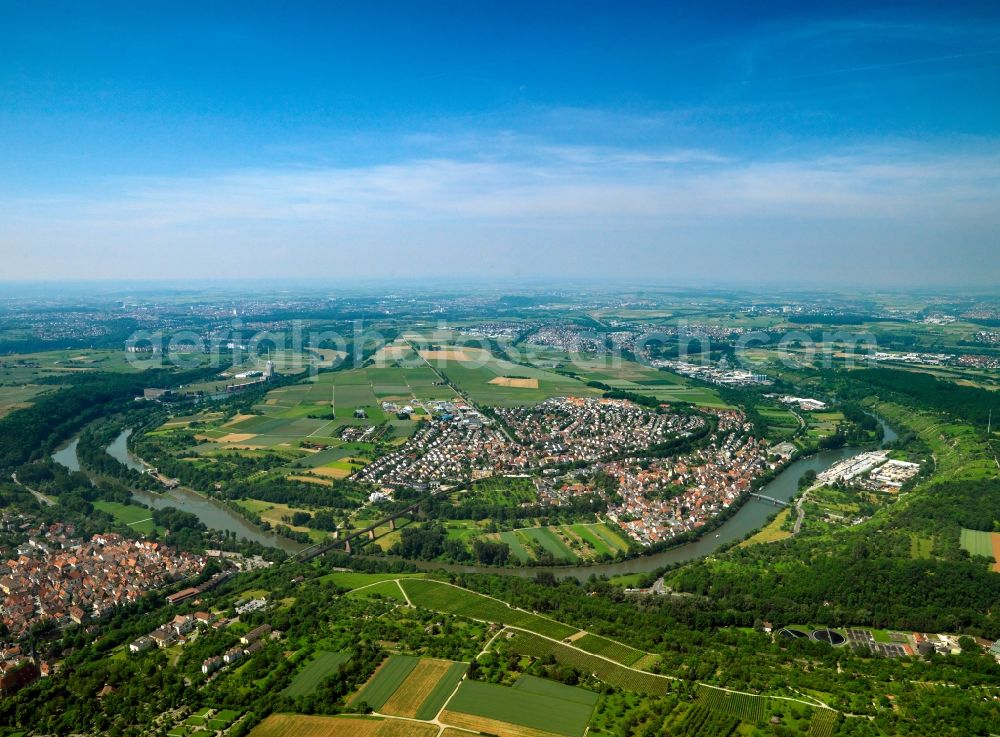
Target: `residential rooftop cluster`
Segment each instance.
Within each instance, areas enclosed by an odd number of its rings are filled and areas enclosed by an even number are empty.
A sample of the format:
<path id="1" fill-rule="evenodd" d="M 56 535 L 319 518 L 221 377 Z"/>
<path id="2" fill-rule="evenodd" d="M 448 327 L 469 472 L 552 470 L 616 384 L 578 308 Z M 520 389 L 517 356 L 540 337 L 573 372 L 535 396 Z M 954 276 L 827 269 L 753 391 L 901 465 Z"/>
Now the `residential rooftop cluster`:
<path id="1" fill-rule="evenodd" d="M 494 410 L 498 416 L 517 436 L 512 438 L 485 416 L 460 404 L 451 405 L 450 411 L 422 424 L 411 438 L 397 450 L 376 460 L 355 474 L 354 479 L 390 486 L 408 486 L 420 488 L 444 482 L 459 482 L 496 474 L 515 473 L 530 469 L 584 460 L 593 460 L 629 453 L 639 453 L 657 443 L 690 433 L 704 425 L 705 419 L 698 415 L 651 412 L 625 400 L 559 397 L 526 408 Z"/>
<path id="2" fill-rule="evenodd" d="M 684 436 L 706 425 L 703 416 L 652 412 L 626 400 L 594 398 L 556 397 L 530 407 L 497 408 L 496 413 L 516 434 L 518 440 L 531 451 L 534 465 L 547 465 L 585 460 L 589 461 L 642 451 L 652 446 L 679 436 Z"/>
<path id="3" fill-rule="evenodd" d="M 706 445 L 679 457 L 649 461 L 633 458 L 602 464 L 600 469 L 618 480 L 618 493 L 622 501 L 608 508 L 608 516 L 636 541 L 646 546 L 666 541 L 701 527 L 751 489 L 753 481 L 767 471 L 775 468 L 777 462 L 770 460 L 765 444 L 751 435 L 751 425 L 738 410 L 715 410 L 720 423 Z"/>
<path id="4" fill-rule="evenodd" d="M 203 570 L 207 559 L 188 553 L 175 551 L 158 542 L 128 539 L 114 533 L 97 535 L 87 542 L 74 538 L 71 526 L 55 524 L 30 537 L 28 544 L 19 548 L 18 557 L 6 561 L 0 576 L 0 590 L 4 595 L 0 608 L 0 617 L 14 639 L 22 636 L 35 624 L 44 620 L 53 620 L 61 626 L 107 615 L 117 607 L 135 601 L 149 592 L 177 580 L 197 575 Z"/>
<path id="5" fill-rule="evenodd" d="M 459 414 L 442 416 L 423 423 L 406 443 L 398 449 L 379 458 L 353 475 L 357 480 L 392 486 L 408 486 L 419 488 L 445 481 L 463 481 L 489 469 L 501 469 L 514 462 L 518 454 L 500 430 L 492 426 L 489 420 L 476 413 L 473 418 Z"/>

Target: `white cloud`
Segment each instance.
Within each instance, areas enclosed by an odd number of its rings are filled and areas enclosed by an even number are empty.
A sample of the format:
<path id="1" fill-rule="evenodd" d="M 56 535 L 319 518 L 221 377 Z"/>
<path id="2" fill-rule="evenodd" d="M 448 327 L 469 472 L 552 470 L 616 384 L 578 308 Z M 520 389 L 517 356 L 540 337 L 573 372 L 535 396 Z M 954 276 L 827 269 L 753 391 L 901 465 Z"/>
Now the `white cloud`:
<path id="1" fill-rule="evenodd" d="M 186 274 L 179 255 L 216 268 L 302 270 L 302 264 L 273 264 L 273 254 L 311 248 L 320 264 L 362 274 L 376 273 L 390 263 L 402 272 L 435 273 L 443 268 L 471 272 L 484 265 L 475 248 L 508 249 L 517 258 L 533 253 L 549 274 L 585 253 L 598 254 L 612 239 L 626 260 L 615 267 L 648 273 L 666 251 L 676 268 L 704 269 L 697 256 L 733 263 L 763 246 L 829 259 L 836 247 L 835 234 L 843 234 L 845 254 L 857 248 L 892 263 L 905 255 L 907 247 L 951 253 L 957 240 L 975 251 L 1000 228 L 1000 148 L 990 141 L 959 151 L 941 152 L 914 145 L 861 149 L 780 160 L 742 160 L 703 150 L 638 150 L 558 146 L 508 138 L 500 152 L 484 143 L 477 157 L 416 157 L 365 167 L 286 167 L 209 173 L 199 177 L 137 178 L 108 182 L 97 192 L 71 194 L 43 201 L 13 200 L 0 207 L 7 226 L 0 239 L 12 276 L 38 276 L 38 249 L 65 254 L 55 267 L 92 277 L 97 265 L 127 277 L 153 263 L 177 276 Z M 348 261 L 338 260 L 345 251 L 357 254 Z"/>

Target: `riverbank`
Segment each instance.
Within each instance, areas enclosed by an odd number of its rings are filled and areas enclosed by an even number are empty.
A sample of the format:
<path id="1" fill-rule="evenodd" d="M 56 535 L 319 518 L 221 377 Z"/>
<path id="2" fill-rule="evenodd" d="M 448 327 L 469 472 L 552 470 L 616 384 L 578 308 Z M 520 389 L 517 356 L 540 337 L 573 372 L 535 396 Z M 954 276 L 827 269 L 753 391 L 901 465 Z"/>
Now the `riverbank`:
<path id="1" fill-rule="evenodd" d="M 723 523 L 696 539 L 659 552 L 607 563 L 567 566 L 494 567 L 415 560 L 404 560 L 421 570 L 440 570 L 463 573 L 489 573 L 529 577 L 541 572 L 584 580 L 593 575 L 610 577 L 627 574 L 646 573 L 706 556 L 742 539 L 767 524 L 776 511 L 774 503 L 756 498 L 749 498 Z M 133 498 L 152 508 L 174 507 L 195 514 L 207 527 L 232 532 L 239 537 L 291 553 L 298 553 L 307 546 L 259 528 L 218 501 L 187 487 L 179 487 L 164 493 L 133 491 Z M 759 494 L 789 503 L 800 491 L 798 482 L 807 471 L 822 472 L 838 461 L 860 452 L 864 448 L 847 447 L 824 451 L 792 461 L 778 475 L 759 490 Z M 124 430 L 108 448 L 108 453 L 127 466 L 145 468 L 145 464 L 127 449 L 128 430 Z M 75 438 L 52 454 L 53 459 L 75 470 L 80 470 L 75 451 L 78 440 Z M 877 417 L 883 428 L 882 447 L 892 442 L 899 436 L 881 417 Z M 382 560 L 401 560 L 405 559 L 378 558 Z"/>

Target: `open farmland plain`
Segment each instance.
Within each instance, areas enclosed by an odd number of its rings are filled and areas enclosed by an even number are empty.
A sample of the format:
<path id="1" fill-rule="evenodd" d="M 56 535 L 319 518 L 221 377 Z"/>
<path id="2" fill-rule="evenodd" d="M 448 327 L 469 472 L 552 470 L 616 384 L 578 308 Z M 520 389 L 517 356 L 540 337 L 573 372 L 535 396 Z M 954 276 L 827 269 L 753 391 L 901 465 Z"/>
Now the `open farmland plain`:
<path id="1" fill-rule="evenodd" d="M 381 664 L 369 680 L 353 698 L 352 703 L 359 704 L 363 703 L 367 704 L 377 711 L 390 699 L 420 662 L 419 658 L 413 656 L 399 655 L 393 655 Z"/>
<path id="2" fill-rule="evenodd" d="M 972 555 L 985 557 L 993 560 L 993 570 L 1000 573 L 1000 533 L 975 530 L 962 528 L 960 534 L 960 546 Z"/>
<path id="3" fill-rule="evenodd" d="M 439 730 L 437 726 L 414 721 L 368 717 L 314 716 L 291 714 L 272 714 L 251 731 L 251 737 L 435 737 Z"/>
<path id="4" fill-rule="evenodd" d="M 497 734 L 513 731 L 506 724 L 569 737 L 583 737 L 598 697 L 596 693 L 536 678 L 527 677 L 526 682 L 520 686 L 510 687 L 465 680 L 448 703 L 441 718 L 445 723 Z"/>
<path id="5" fill-rule="evenodd" d="M 468 664 L 436 659 L 422 658 L 411 672 L 379 710 L 382 714 L 422 719 L 433 719 L 437 714 L 456 687 L 467 669 Z"/>

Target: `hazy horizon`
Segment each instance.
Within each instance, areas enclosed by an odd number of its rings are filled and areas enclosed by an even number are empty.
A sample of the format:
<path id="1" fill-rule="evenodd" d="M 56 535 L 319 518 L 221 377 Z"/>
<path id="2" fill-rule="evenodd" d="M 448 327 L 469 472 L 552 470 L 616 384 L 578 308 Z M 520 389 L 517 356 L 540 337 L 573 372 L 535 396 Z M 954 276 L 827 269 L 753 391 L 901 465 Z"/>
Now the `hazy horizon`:
<path id="1" fill-rule="evenodd" d="M 248 280 L 341 282 L 461 279 L 637 283 L 691 286 L 781 285 L 828 288 L 989 287 L 1000 277 L 1000 6 L 969 2 L 943 7 L 936 3 L 772 3 L 754 9 L 739 3 L 657 5 L 383 3 L 331 6 L 305 4 L 282 10 L 266 4 L 108 4 L 90 12 L 69 2 L 0 6 L 0 282 Z"/>

